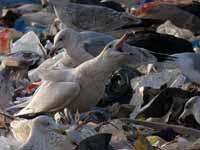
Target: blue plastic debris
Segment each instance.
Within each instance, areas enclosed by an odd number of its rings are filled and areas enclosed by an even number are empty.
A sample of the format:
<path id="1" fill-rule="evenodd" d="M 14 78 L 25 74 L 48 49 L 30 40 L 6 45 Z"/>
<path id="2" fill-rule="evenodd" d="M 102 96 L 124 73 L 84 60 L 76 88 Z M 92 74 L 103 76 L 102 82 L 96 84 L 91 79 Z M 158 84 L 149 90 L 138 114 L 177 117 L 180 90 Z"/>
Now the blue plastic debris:
<path id="1" fill-rule="evenodd" d="M 200 51 L 200 41 L 197 39 L 193 40 L 192 43 L 193 49 L 194 51 L 199 53 Z"/>
<path id="2" fill-rule="evenodd" d="M 16 30 L 24 33 L 30 31 L 34 31 L 39 37 L 42 33 L 46 32 L 46 27 L 42 26 L 43 25 L 36 24 L 33 26 L 32 26 L 23 18 L 19 18 L 21 19 L 16 20 L 14 27 Z"/>
<path id="3" fill-rule="evenodd" d="M 34 3 L 39 4 L 41 3 L 41 0 L 1 0 L 0 3 L 0 5 L 5 7 L 10 6 L 12 6 L 24 4 Z"/>
<path id="4" fill-rule="evenodd" d="M 192 41 L 192 45 L 194 49 L 195 48 L 200 47 L 200 41 L 196 39 L 197 40 Z"/>
<path id="5" fill-rule="evenodd" d="M 26 27 L 29 25 L 27 21 L 22 18 L 20 18 L 16 20 L 14 27 L 17 31 L 24 32 L 26 32 Z"/>

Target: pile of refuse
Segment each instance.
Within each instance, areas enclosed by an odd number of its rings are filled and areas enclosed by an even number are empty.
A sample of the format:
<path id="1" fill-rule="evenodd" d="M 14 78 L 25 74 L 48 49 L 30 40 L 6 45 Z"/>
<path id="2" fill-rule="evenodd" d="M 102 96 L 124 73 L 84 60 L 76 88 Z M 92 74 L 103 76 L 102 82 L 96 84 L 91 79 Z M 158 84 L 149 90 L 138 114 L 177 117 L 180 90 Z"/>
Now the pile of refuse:
<path id="1" fill-rule="evenodd" d="M 0 5 L 0 150 L 123 150 L 200 150 L 200 43 L 200 0 L 194 0 L 1 0 Z"/>

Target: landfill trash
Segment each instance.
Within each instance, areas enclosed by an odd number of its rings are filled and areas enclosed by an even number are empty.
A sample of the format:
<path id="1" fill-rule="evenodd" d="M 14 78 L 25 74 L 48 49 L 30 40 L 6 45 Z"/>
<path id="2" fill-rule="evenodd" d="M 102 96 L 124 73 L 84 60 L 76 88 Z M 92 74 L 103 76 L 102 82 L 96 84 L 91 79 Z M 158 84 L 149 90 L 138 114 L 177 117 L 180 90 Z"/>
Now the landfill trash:
<path id="1" fill-rule="evenodd" d="M 166 84 L 171 84 L 171 82 L 173 82 L 178 74 L 179 74 L 179 71 L 177 70 L 172 70 L 174 71 L 169 70 L 165 70 L 165 71 L 149 75 L 138 77 L 131 80 L 131 85 L 133 90 L 135 90 L 135 93 L 134 93 L 130 102 L 130 104 L 136 107 L 132 113 L 131 116 L 131 118 L 135 118 L 141 110 L 142 105 L 144 101 L 143 100 L 143 96 L 144 87 L 151 87 L 155 89 L 160 89 L 161 87 L 162 86 Z"/>
<path id="2" fill-rule="evenodd" d="M 176 26 L 170 21 L 166 21 L 166 22 L 158 27 L 157 30 L 158 33 L 162 33 L 172 35 L 179 38 L 185 39 L 189 41 L 191 41 L 195 39 L 195 35 L 189 30 L 180 28 Z"/>
<path id="3" fill-rule="evenodd" d="M 18 91 L 20 91 L 24 88 L 23 87 L 27 85 L 27 81 L 24 79 L 26 75 L 28 67 L 28 65 L 22 61 L 19 61 L 10 59 L 6 58 L 8 59 L 3 60 L 1 66 L 2 67 L 0 73 L 1 83 L 0 92 L 1 104 L 0 106 L 2 110 L 3 110 L 12 103 L 12 99 L 13 100 L 15 96 L 17 96 Z"/>
<path id="4" fill-rule="evenodd" d="M 197 139 L 193 144 L 192 142 L 191 149 L 194 150 L 198 150 L 200 147 L 199 148 L 200 144 L 199 146 L 200 139 Z"/>
<path id="5" fill-rule="evenodd" d="M 15 22 L 18 18 L 20 18 L 21 15 L 20 14 L 15 12 L 11 10 L 3 10 L 3 13 L 1 17 L 0 18 L 0 24 L 1 24 L 5 27 L 10 27 L 10 28 L 14 26 Z"/>
<path id="6" fill-rule="evenodd" d="M 200 43 L 199 39 L 196 39 L 192 41 L 193 48 L 195 52 L 199 53 L 200 51 Z"/>
<path id="7" fill-rule="evenodd" d="M 26 19 L 20 18 L 16 20 L 14 26 L 14 28 L 18 31 L 25 32 L 26 30 L 25 31 L 26 27 L 30 24 L 25 20 Z"/>
<path id="8" fill-rule="evenodd" d="M 159 149 L 164 150 L 199 150 L 200 128 L 199 107 L 200 85 L 199 61 L 200 57 L 198 53 L 200 46 L 199 42 L 200 38 L 200 1 L 182 0 L 146 0 L 142 1 L 108 0 L 104 2 L 97 0 L 59 0 L 2 0 L 0 4 L 0 137 L 0 150 L 11 150 L 15 149 L 26 150 L 56 150 L 99 150 L 155 150 Z M 56 5 L 56 13 L 52 5 Z"/>
<path id="9" fill-rule="evenodd" d="M 1 145 L 0 145 L 2 149 L 2 150 L 6 150 L 15 149 L 19 146 L 20 146 L 20 143 L 16 141 L 13 137 L 10 137 L 0 136 Z"/>
<path id="10" fill-rule="evenodd" d="M 180 115 L 183 110 L 185 104 L 188 99 L 196 95 L 198 95 L 198 93 L 191 93 L 180 89 L 174 88 L 167 88 L 163 90 L 160 93 L 150 100 L 147 104 L 143 104 L 143 106 L 138 114 L 143 114 L 143 117 L 149 118 L 147 117 L 161 118 L 164 116 L 166 115 L 165 121 L 166 122 L 176 122 Z M 161 110 L 156 110 L 155 108 L 159 108 Z M 170 113 L 167 116 L 166 114 Z M 179 106 L 179 108 L 176 107 Z M 164 104 L 166 105 L 163 105 Z"/>
<path id="11" fill-rule="evenodd" d="M 177 137 L 173 142 L 170 142 L 162 145 L 161 148 L 163 150 L 175 150 L 176 149 L 189 150 L 190 146 L 191 143 L 185 139 L 181 137 Z"/>
<path id="12" fill-rule="evenodd" d="M 35 52 L 23 51 L 17 51 L 19 52 L 11 53 L 10 53 L 6 55 L 3 56 L 5 57 L 12 58 L 20 60 L 23 60 L 27 62 L 28 64 L 29 62 L 29 69 L 33 69 L 37 67 L 38 67 L 38 65 L 42 62 L 44 58 L 40 56 L 40 55 Z"/>
<path id="13" fill-rule="evenodd" d="M 34 31 L 38 36 L 40 36 L 45 33 L 46 33 L 46 29 L 47 31 L 46 27 L 43 26 L 45 25 L 35 24 L 37 23 L 33 23 L 27 22 L 29 21 L 23 18 L 20 18 L 16 20 L 15 23 L 14 28 L 18 31 L 25 33 L 30 31 Z"/>
<path id="14" fill-rule="evenodd" d="M 136 11 L 136 15 L 138 16 L 149 11 L 150 10 L 156 5 L 157 0 L 149 0 L 151 1 L 148 0 L 147 1 L 143 1 L 139 6 Z"/>
<path id="15" fill-rule="evenodd" d="M 10 52 L 10 40 L 12 32 L 11 30 L 7 29 L 6 29 L 0 32 L 0 53 L 2 53 L 6 54 Z"/>
<path id="16" fill-rule="evenodd" d="M 1 130 L 2 128 L 7 130 L 8 129 L 10 124 L 13 120 L 13 117 L 7 114 L 1 113 L 0 116 L 0 126 Z"/>
<path id="17" fill-rule="evenodd" d="M 166 141 L 160 137 L 158 136 L 148 136 L 147 139 L 152 145 L 156 147 L 161 147 L 164 143 L 165 145 Z"/>
<path id="18" fill-rule="evenodd" d="M 14 87 L 13 89 L 12 84 L 9 80 L 9 77 L 5 77 L 8 76 L 6 71 L 4 70 L 3 69 L 0 73 L 0 80 L 1 84 L 0 89 L 0 107 L 1 109 L 5 109 L 5 107 L 9 106 L 12 101 L 12 97 L 14 94 Z"/>
<path id="19" fill-rule="evenodd" d="M 11 6 L 9 7 L 23 4 L 30 3 L 40 3 L 40 0 L 4 0 L 0 2 L 1 6 L 5 6 L 3 7 L 7 6 Z"/>
<path id="20" fill-rule="evenodd" d="M 96 107 L 91 110 L 85 113 L 82 113 L 80 116 L 80 120 L 82 121 L 86 121 L 96 123 L 106 122 L 107 120 L 111 119 L 111 115 L 114 115 L 113 111 L 111 109 L 113 108 L 106 108 L 108 109 L 104 108 L 105 109 Z"/>
<path id="21" fill-rule="evenodd" d="M 50 40 L 47 40 L 46 43 L 45 48 L 50 50 L 51 49 L 53 48 L 53 42 L 52 44 Z"/>
<path id="22" fill-rule="evenodd" d="M 37 86 L 41 85 L 41 81 L 36 81 L 38 82 L 34 82 L 25 89 L 29 92 L 31 92 L 37 88 L 35 87 L 39 87 Z"/>
<path id="23" fill-rule="evenodd" d="M 95 129 L 88 125 L 84 125 L 86 126 L 81 127 L 81 129 L 77 131 L 75 130 L 68 132 L 68 134 L 72 142 L 78 144 L 82 141 L 89 137 L 96 135 L 97 135 L 97 131 L 96 133 Z"/>
<path id="24" fill-rule="evenodd" d="M 198 25 L 199 27 L 200 21 L 199 17 L 196 16 L 188 12 L 183 10 L 172 4 L 168 4 L 158 3 L 151 9 L 147 12 L 140 15 L 139 17 L 142 18 L 149 18 L 161 20 L 164 22 L 168 20 L 172 21 L 171 22 L 179 27 L 188 29 L 195 33 L 197 33 L 199 30 Z"/>
<path id="25" fill-rule="evenodd" d="M 177 77 L 174 81 L 170 86 L 171 87 L 177 88 L 181 88 L 187 81 L 185 80 L 187 80 L 185 76 L 181 74 L 178 76 Z"/>
<path id="26" fill-rule="evenodd" d="M 106 150 L 110 149 L 109 147 L 109 143 L 111 138 L 111 134 L 97 134 L 99 135 L 91 136 L 88 138 L 82 141 L 74 150 L 87 150 L 89 149 L 102 150 L 102 149 Z"/>
<path id="27" fill-rule="evenodd" d="M 178 53 L 173 55 L 173 56 L 177 58 L 172 62 L 165 62 L 163 63 L 165 67 L 173 69 L 173 68 L 177 68 L 178 67 L 181 71 L 190 81 L 196 83 L 197 85 L 199 81 L 198 77 L 200 77 L 193 74 L 198 74 L 199 72 L 198 68 L 194 66 L 199 63 L 197 63 L 198 59 L 199 61 L 200 55 L 199 53 Z M 187 63 L 189 61 L 192 63 Z M 171 63 L 171 67 L 170 65 Z M 166 63 L 168 64 L 165 64 Z"/>
<path id="28" fill-rule="evenodd" d="M 135 106 L 127 104 L 123 104 L 121 105 L 118 103 L 113 104 L 111 107 L 108 107 L 108 111 L 111 113 L 111 117 L 114 118 L 119 118 L 117 117 L 121 118 L 124 118 L 129 117 L 131 113 L 132 113 L 135 108 Z"/>
<path id="29" fill-rule="evenodd" d="M 135 89 L 134 96 L 133 94 L 132 98 L 130 102 L 130 105 L 133 105 L 135 108 L 131 114 L 130 113 L 130 118 L 134 119 L 135 118 L 136 118 L 141 109 L 142 105 L 144 102 L 143 97 L 143 93 L 144 87 L 139 88 Z"/>
<path id="30" fill-rule="evenodd" d="M 33 52 L 38 54 L 42 56 L 46 55 L 45 54 L 39 45 L 40 43 L 40 41 L 36 34 L 33 32 L 31 31 L 27 33 L 22 37 L 14 43 L 13 44 L 11 50 L 11 52 L 26 51 Z"/>
<path id="31" fill-rule="evenodd" d="M 172 83 L 178 74 L 179 75 L 181 73 L 177 70 L 164 70 L 164 71 L 157 73 L 149 75 L 147 75 L 135 78 L 136 79 L 132 79 L 131 84 L 133 89 L 139 88 L 142 87 L 150 87 L 159 89 L 162 85 L 166 84 L 168 83 L 169 85 L 171 81 Z"/>
<path id="32" fill-rule="evenodd" d="M 108 84 L 106 85 L 105 96 L 103 99 L 103 102 L 100 103 L 103 103 L 105 105 L 112 104 L 116 102 L 123 104 L 125 103 L 129 103 L 130 100 L 132 96 L 132 89 L 130 84 L 130 80 L 135 77 L 140 75 L 140 73 L 136 70 L 132 68 L 127 66 L 124 66 L 120 68 L 120 69 L 113 73 L 113 74 Z"/>
<path id="33" fill-rule="evenodd" d="M 127 139 L 124 129 L 123 130 L 124 123 L 119 120 L 113 120 L 108 124 L 106 124 L 102 126 L 101 127 L 99 132 L 102 133 L 108 133 L 112 134 L 112 137 L 111 142 L 113 142 L 126 141 Z"/>

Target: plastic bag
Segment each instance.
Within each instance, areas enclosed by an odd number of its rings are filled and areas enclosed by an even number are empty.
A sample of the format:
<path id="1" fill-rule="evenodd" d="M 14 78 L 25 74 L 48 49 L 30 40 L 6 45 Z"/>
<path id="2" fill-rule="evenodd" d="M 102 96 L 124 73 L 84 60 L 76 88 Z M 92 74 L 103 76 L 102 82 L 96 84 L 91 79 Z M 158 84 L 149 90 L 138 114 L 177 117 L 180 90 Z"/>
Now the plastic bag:
<path id="1" fill-rule="evenodd" d="M 26 51 L 38 53 L 40 55 L 44 55 L 43 51 L 42 50 L 39 45 L 40 43 L 40 41 L 37 35 L 32 31 L 31 31 L 27 33 L 14 43 L 11 49 L 12 52 L 22 51 Z"/>

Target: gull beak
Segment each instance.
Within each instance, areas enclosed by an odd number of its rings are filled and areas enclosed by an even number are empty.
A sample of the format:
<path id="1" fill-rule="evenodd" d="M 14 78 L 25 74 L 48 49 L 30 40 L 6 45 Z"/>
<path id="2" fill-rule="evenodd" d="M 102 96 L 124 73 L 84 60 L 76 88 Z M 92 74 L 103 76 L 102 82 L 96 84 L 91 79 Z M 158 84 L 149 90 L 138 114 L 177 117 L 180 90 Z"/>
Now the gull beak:
<path id="1" fill-rule="evenodd" d="M 127 51 L 126 48 L 124 50 L 123 47 L 124 49 L 123 45 L 127 40 L 129 37 L 130 36 L 134 33 L 127 33 L 123 35 L 117 42 L 115 46 L 116 50 L 120 51 L 118 52 L 123 52 L 125 54 L 132 55 L 132 53 Z"/>
<path id="2" fill-rule="evenodd" d="M 115 46 L 116 49 L 122 48 L 123 44 L 125 43 L 128 38 L 132 33 L 127 33 L 123 35 L 118 41 Z"/>
<path id="3" fill-rule="evenodd" d="M 191 112 L 184 110 L 182 114 L 179 116 L 179 120 L 183 120 L 188 116 L 191 114 L 189 113 Z"/>
<path id="4" fill-rule="evenodd" d="M 63 45 L 59 42 L 55 42 L 54 40 L 54 45 L 53 46 L 50 50 L 49 54 L 52 55 L 53 55 L 59 50 L 63 48 Z"/>
<path id="5" fill-rule="evenodd" d="M 49 55 L 51 57 L 53 57 L 59 49 L 64 48 L 62 47 L 58 44 L 54 44 L 52 48 L 50 49 L 49 50 L 48 56 Z"/>
<path id="6" fill-rule="evenodd" d="M 66 135 L 67 135 L 67 134 L 65 130 L 66 129 L 59 127 L 61 128 L 53 128 L 52 130 L 57 133 L 59 134 Z"/>
<path id="7" fill-rule="evenodd" d="M 54 46 L 53 48 L 49 49 L 49 51 L 48 55 L 51 57 L 53 57 L 55 54 L 57 50 Z"/>

